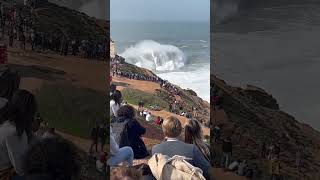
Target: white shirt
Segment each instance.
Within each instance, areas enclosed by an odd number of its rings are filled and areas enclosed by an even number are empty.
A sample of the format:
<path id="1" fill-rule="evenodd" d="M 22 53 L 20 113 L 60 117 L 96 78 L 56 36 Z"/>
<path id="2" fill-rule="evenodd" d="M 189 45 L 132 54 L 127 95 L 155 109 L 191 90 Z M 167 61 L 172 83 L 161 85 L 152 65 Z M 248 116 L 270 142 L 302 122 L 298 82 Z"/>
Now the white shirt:
<path id="1" fill-rule="evenodd" d="M 116 101 L 112 100 L 110 102 L 110 116 L 115 115 L 113 116 L 118 117 L 118 114 L 117 113 L 120 108 L 120 105 L 114 102 Z"/>
<path id="2" fill-rule="evenodd" d="M 176 138 L 171 138 L 167 137 L 166 140 L 167 141 L 180 141 Z"/>
<path id="3" fill-rule="evenodd" d="M 151 114 L 147 114 L 146 117 L 146 121 L 148 121 L 148 122 L 152 120 L 152 118 Z"/>
<path id="4" fill-rule="evenodd" d="M 13 125 L 8 120 L 1 125 L 0 126 L 0 170 L 4 170 L 9 168 L 13 166 L 17 174 L 22 175 L 23 175 L 23 170 L 22 166 L 23 162 L 23 157 L 28 148 L 28 139 L 26 133 L 23 133 L 21 137 L 18 136 L 16 132 L 16 127 Z"/>

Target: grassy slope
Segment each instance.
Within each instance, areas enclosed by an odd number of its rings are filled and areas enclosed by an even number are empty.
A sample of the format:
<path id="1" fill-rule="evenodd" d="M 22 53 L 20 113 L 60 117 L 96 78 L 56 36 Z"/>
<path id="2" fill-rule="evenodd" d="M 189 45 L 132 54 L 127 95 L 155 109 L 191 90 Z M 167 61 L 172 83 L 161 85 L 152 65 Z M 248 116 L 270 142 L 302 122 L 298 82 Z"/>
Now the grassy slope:
<path id="1" fill-rule="evenodd" d="M 93 90 L 82 88 L 77 87 L 67 84 L 61 84 L 47 85 L 49 84 L 43 86 L 40 91 L 37 92 L 37 97 L 39 104 L 39 109 L 42 116 L 48 121 L 50 125 L 58 129 L 67 133 L 81 137 L 87 138 L 89 135 L 90 129 L 96 120 L 103 120 L 105 116 L 105 94 Z"/>
<path id="2" fill-rule="evenodd" d="M 127 88 L 122 91 L 122 92 L 124 100 L 131 104 L 138 105 L 139 101 L 142 99 L 146 106 L 153 105 L 158 105 L 162 108 L 164 109 L 168 109 L 168 102 L 167 102 L 160 97 L 154 94 L 147 93 L 140 90 L 139 90 Z"/>

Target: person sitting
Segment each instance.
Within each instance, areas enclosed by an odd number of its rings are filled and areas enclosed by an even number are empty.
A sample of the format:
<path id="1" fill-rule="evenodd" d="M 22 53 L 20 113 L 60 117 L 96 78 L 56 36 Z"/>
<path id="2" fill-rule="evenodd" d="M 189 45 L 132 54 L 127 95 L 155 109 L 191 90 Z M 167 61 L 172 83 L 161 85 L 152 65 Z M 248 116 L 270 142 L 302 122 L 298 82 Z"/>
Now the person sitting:
<path id="1" fill-rule="evenodd" d="M 237 172 L 238 175 L 243 176 L 245 175 L 248 167 L 247 161 L 245 160 L 244 160 L 240 162 Z"/>
<path id="2" fill-rule="evenodd" d="M 147 118 L 146 117 L 148 113 L 148 110 L 146 108 L 143 112 L 143 117 Z"/>
<path id="3" fill-rule="evenodd" d="M 147 151 L 146 147 L 141 137 L 142 135 L 146 133 L 146 129 L 142 126 L 140 124 L 135 118 L 135 111 L 133 107 L 128 105 L 125 105 L 120 108 L 118 112 L 118 116 L 119 116 L 116 121 L 121 122 L 128 121 L 127 126 L 127 131 L 128 135 L 129 145 L 133 150 L 134 154 L 134 158 L 139 159 L 147 157 L 149 154 Z"/>
<path id="4" fill-rule="evenodd" d="M 44 138 L 56 138 L 57 136 L 56 131 L 55 133 L 55 128 L 49 128 L 49 130 L 45 132 L 42 136 Z"/>
<path id="5" fill-rule="evenodd" d="M 148 114 L 146 116 L 146 121 L 148 122 L 152 121 L 152 116 L 150 112 L 148 112 Z"/>
<path id="6" fill-rule="evenodd" d="M 47 138 L 39 141 L 32 146 L 31 146 L 25 156 L 24 162 L 25 176 L 27 180 L 62 180 L 79 179 L 80 169 L 79 160 L 80 158 L 75 146 L 63 139 L 59 138 Z"/>
<path id="7" fill-rule="evenodd" d="M 210 152 L 209 145 L 208 145 L 204 142 L 204 138 L 202 129 L 201 125 L 197 120 L 191 119 L 185 127 L 185 142 L 189 144 L 193 144 L 197 146 L 205 158 L 209 161 L 210 161 Z"/>
<path id="8" fill-rule="evenodd" d="M 182 132 L 182 126 L 180 121 L 176 118 L 171 116 L 165 119 L 162 125 L 162 129 L 164 134 L 166 138 L 166 141 L 152 147 L 152 155 L 156 154 L 157 153 L 165 155 L 172 157 L 176 155 L 183 156 L 187 158 L 190 158 L 189 162 L 193 165 L 201 169 L 202 169 L 204 177 L 208 179 L 209 179 L 209 173 L 208 173 L 210 165 L 209 161 L 207 160 L 196 145 L 192 144 L 188 144 L 183 142 L 179 140 L 178 139 Z"/>
<path id="9" fill-rule="evenodd" d="M 112 168 L 111 171 L 110 176 L 110 180 L 141 180 L 142 178 L 142 173 L 138 170 L 132 167 L 115 167 L 117 168 Z"/>
<path id="10" fill-rule="evenodd" d="M 134 155 L 132 148 L 127 146 L 120 148 L 119 147 L 119 146 L 115 140 L 114 133 L 113 135 L 112 127 L 110 127 L 110 157 L 107 161 L 107 164 L 110 166 L 115 166 L 121 163 L 122 162 L 127 162 L 129 166 L 131 166 L 133 165 L 133 161 Z"/>
<path id="11" fill-rule="evenodd" d="M 9 172 L 12 166 L 18 178 L 24 175 L 23 164 L 23 157 L 28 148 L 29 136 L 32 131 L 32 123 L 34 119 L 37 110 L 37 106 L 35 98 L 31 93 L 25 90 L 16 91 L 8 105 L 8 115 L 7 120 L 3 122 L 0 126 L 0 174 L 2 177 L 5 172 Z"/>
<path id="12" fill-rule="evenodd" d="M 118 117 L 118 111 L 121 105 L 122 99 L 122 95 L 120 91 L 119 90 L 115 90 L 115 92 L 111 95 L 110 99 L 111 97 L 110 104 L 110 116 L 113 117 Z"/>
<path id="13" fill-rule="evenodd" d="M 235 171 L 239 169 L 238 168 L 240 164 L 241 161 L 239 160 L 237 160 L 235 161 L 230 164 L 229 165 L 227 168 L 227 170 L 231 171 Z"/>
<path id="14" fill-rule="evenodd" d="M 161 120 L 160 116 L 158 116 L 155 122 L 156 125 L 161 125 Z"/>

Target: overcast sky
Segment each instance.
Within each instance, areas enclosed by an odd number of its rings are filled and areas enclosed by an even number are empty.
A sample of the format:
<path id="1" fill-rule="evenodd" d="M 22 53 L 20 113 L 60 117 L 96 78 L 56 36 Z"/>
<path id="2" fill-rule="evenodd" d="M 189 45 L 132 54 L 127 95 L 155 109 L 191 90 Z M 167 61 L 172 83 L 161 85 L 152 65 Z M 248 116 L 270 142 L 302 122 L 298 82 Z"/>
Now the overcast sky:
<path id="1" fill-rule="evenodd" d="M 111 21 L 210 21 L 210 0 L 110 0 L 111 10 Z"/>

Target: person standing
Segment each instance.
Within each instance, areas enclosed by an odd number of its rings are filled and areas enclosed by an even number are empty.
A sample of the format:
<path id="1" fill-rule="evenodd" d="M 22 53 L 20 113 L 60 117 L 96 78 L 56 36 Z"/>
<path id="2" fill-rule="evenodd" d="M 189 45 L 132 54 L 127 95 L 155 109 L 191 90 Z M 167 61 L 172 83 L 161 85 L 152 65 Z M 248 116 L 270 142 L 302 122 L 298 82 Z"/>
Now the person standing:
<path id="1" fill-rule="evenodd" d="M 221 165 L 226 168 L 229 166 L 231 160 L 232 154 L 232 144 L 231 139 L 232 138 L 228 137 L 223 141 L 222 148 L 223 156 L 222 158 Z"/>
<path id="2" fill-rule="evenodd" d="M 95 147 L 95 152 L 99 151 L 98 150 L 98 137 L 99 129 L 98 125 L 95 125 L 91 130 L 90 134 L 91 138 L 91 145 L 89 151 L 90 155 L 94 154 L 93 153 L 93 147 Z"/>
<path id="3" fill-rule="evenodd" d="M 280 178 L 280 168 L 281 170 L 279 158 L 275 156 L 274 155 L 270 161 L 269 159 L 270 166 L 270 170 L 271 180 L 279 180 Z"/>
<path id="4" fill-rule="evenodd" d="M 98 137 L 98 141 L 100 145 L 100 152 L 103 152 L 104 151 L 104 147 L 106 142 L 106 139 L 108 135 L 108 133 L 105 127 L 103 127 L 105 126 L 101 124 L 99 128 Z"/>

